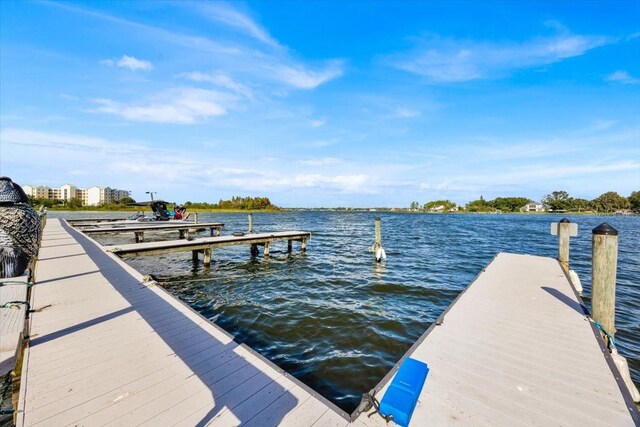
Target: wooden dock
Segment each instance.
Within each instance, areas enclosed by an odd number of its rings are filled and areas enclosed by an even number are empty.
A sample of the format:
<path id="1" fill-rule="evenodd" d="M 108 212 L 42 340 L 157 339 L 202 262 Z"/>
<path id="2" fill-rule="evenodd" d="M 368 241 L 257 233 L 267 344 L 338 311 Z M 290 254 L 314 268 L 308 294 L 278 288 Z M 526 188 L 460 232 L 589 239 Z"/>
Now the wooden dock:
<path id="1" fill-rule="evenodd" d="M 585 314 L 577 296 L 557 260 L 545 257 L 500 253 L 405 355 L 429 364 L 430 371 L 412 419 L 411 426 L 434 425 L 503 426 L 529 425 L 552 426 L 633 426 L 640 422 L 637 411 L 599 334 Z M 381 399 L 399 364 L 377 387 Z M 385 425 L 378 416 L 375 421 L 359 416 L 366 425 Z"/>
<path id="2" fill-rule="evenodd" d="M 75 225 L 79 223 L 91 223 L 114 222 L 127 220 L 127 217 L 122 217 L 118 218 L 83 218 L 67 219 L 66 221 L 70 224 Z"/>
<path id="3" fill-rule="evenodd" d="M 117 245 L 108 247 L 107 250 L 124 258 L 145 255 L 152 255 L 188 251 L 192 251 L 194 260 L 198 260 L 198 253 L 204 253 L 204 265 L 210 265 L 213 248 L 236 245 L 251 245 L 252 253 L 256 254 L 259 245 L 264 247 L 264 255 L 268 256 L 270 252 L 270 244 L 276 241 L 287 241 L 287 251 L 292 252 L 292 241 L 299 241 L 301 245 L 301 251 L 305 253 L 307 242 L 311 237 L 311 233 L 298 231 L 286 231 L 284 232 L 258 233 L 251 233 L 239 235 L 230 235 L 195 239 L 191 240 L 180 240 L 142 243 L 138 244 Z"/>
<path id="4" fill-rule="evenodd" d="M 46 425 L 182 426 L 209 425 L 227 426 L 234 425 L 263 426 L 338 425 L 348 423 L 343 416 L 321 397 L 244 345 L 238 345 L 230 335 L 204 318 L 151 282 L 85 235 L 55 219 L 48 219 L 38 265 L 38 283 L 33 289 L 33 306 L 37 311 L 32 314 L 30 345 L 25 351 L 17 419 L 17 426 Z"/>
<path id="5" fill-rule="evenodd" d="M 234 342 L 231 336 L 165 292 L 91 239 L 56 219 L 47 221 L 37 271 L 38 283 L 32 290 L 31 345 L 25 350 L 17 425 L 112 425 L 329 426 L 388 426 L 380 417 L 355 413 L 349 416 L 247 347 Z M 404 356 L 426 362 L 431 369 L 411 421 L 410 426 L 439 425 L 490 426 L 502 425 L 589 426 L 635 426 L 640 422 L 600 336 L 586 316 L 558 261 L 550 258 L 500 253 Z M 398 365 L 376 386 L 382 399 Z M 246 235 L 246 244 L 258 235 Z"/>
<path id="6" fill-rule="evenodd" d="M 155 223 L 151 225 L 128 225 L 125 227 L 105 227 L 81 229 L 84 234 L 94 234 L 117 233 L 134 232 L 136 243 L 144 242 L 144 233 L 151 231 L 167 231 L 174 230 L 179 232 L 179 239 L 190 239 L 190 233 L 199 230 L 210 229 L 210 236 L 216 236 L 220 234 L 220 230 L 224 227 L 224 223 L 161 223 L 159 224 Z"/>

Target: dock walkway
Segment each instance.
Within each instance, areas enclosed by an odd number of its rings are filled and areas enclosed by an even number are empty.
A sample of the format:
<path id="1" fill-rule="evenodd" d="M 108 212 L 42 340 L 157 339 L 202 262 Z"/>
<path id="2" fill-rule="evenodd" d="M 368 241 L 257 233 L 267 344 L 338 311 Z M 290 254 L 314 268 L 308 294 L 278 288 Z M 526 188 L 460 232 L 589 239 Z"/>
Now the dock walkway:
<path id="1" fill-rule="evenodd" d="M 268 257 L 271 243 L 275 241 L 288 241 L 287 251 L 291 253 L 293 240 L 301 242 L 301 251 L 305 253 L 307 240 L 311 238 L 311 232 L 291 231 L 282 232 L 256 233 L 250 233 L 239 235 L 229 235 L 212 237 L 198 238 L 191 240 L 180 240 L 153 242 L 109 246 L 106 250 L 124 258 L 145 255 L 151 255 L 189 251 L 193 251 L 193 259 L 197 261 L 198 253 L 204 253 L 204 264 L 208 265 L 211 261 L 212 248 L 238 245 L 251 245 L 253 253 L 257 253 L 257 245 L 262 245 L 264 249 L 264 255 Z"/>
<path id="2" fill-rule="evenodd" d="M 141 223 L 140 225 L 132 224 L 116 227 L 115 226 L 95 228 L 91 228 L 81 229 L 84 234 L 96 234 L 117 233 L 134 232 L 136 243 L 144 242 L 144 232 L 163 231 L 170 231 L 174 230 L 179 232 L 179 239 L 190 238 L 190 231 L 204 230 L 208 228 L 210 231 L 210 236 L 216 236 L 220 234 L 220 230 L 224 227 L 224 223 L 166 223 L 155 224 Z"/>
<path id="3" fill-rule="evenodd" d="M 611 358 L 596 330 L 586 316 L 578 299 L 557 260 L 545 257 L 500 253 L 466 290 L 405 355 L 429 364 L 430 371 L 412 419 L 412 426 L 444 426 L 449 425 L 504 426 L 534 425 L 547 426 L 633 426 L 640 422 L 637 411 L 621 380 L 616 378 L 617 369 L 612 372 Z M 397 366 L 379 386 L 381 399 Z M 384 425 L 377 421 L 371 422 L 362 416 L 358 419 L 369 425 Z"/>
<path id="4" fill-rule="evenodd" d="M 255 426 L 286 425 L 294 426 L 346 424 L 346 420 L 307 388 L 245 346 L 235 343 L 232 337 L 151 282 L 145 282 L 140 274 L 92 240 L 59 220 L 51 219 L 46 224 L 37 270 L 38 282 L 33 290 L 30 346 L 25 351 L 17 425 L 108 425 L 191 426 L 207 424 L 225 426 L 242 424 Z"/>

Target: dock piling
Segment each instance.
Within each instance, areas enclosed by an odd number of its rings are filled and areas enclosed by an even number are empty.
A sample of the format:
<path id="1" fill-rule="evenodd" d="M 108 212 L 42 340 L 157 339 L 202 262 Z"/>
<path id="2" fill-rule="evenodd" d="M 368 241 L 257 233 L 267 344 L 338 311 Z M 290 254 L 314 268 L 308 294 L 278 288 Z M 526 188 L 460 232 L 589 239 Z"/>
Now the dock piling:
<path id="1" fill-rule="evenodd" d="M 144 241 L 144 232 L 140 231 L 134 233 L 135 235 L 135 241 L 136 243 L 140 243 Z"/>
<path id="2" fill-rule="evenodd" d="M 212 253 L 212 248 L 205 248 L 204 251 L 204 265 L 205 267 L 209 267 L 211 263 Z"/>
<path id="3" fill-rule="evenodd" d="M 382 247 L 381 240 L 382 240 L 381 235 L 381 219 L 376 217 L 375 222 L 375 239 L 374 244 L 371 249 L 374 255 L 376 262 L 380 262 L 386 258 L 386 253 Z"/>
<path id="4" fill-rule="evenodd" d="M 569 258 L 570 222 L 567 218 L 564 218 L 558 222 L 558 245 L 559 243 L 558 252 L 558 259 L 561 265 L 565 272 L 569 272 Z"/>
<path id="5" fill-rule="evenodd" d="M 614 228 L 607 223 L 603 223 L 592 230 L 592 309 L 593 319 L 601 323 L 604 329 L 614 336 L 615 332 L 615 297 L 618 243 L 618 230 Z"/>
<path id="6" fill-rule="evenodd" d="M 268 241 L 264 243 L 264 250 L 263 255 L 266 257 L 268 257 L 270 252 L 270 241 L 269 243 Z"/>
<path id="7" fill-rule="evenodd" d="M 248 216 L 248 229 L 247 234 L 251 234 L 253 231 L 253 217 L 251 213 L 249 213 Z"/>

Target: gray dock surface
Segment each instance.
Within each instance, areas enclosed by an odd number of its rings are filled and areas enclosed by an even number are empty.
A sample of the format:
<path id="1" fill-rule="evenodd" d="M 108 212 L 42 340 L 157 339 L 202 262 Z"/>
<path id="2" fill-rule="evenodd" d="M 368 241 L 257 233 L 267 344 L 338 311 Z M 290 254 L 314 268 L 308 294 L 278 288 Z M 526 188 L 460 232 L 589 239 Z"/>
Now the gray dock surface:
<path id="1" fill-rule="evenodd" d="M 409 357 L 428 363 L 430 370 L 412 419 L 411 426 L 441 426 L 454 425 L 477 426 L 634 426 L 638 420 L 632 402 L 626 401 L 605 356 L 609 353 L 602 347 L 573 290 L 557 261 L 546 257 L 500 253 L 445 313 L 441 325 L 434 325 L 410 351 Z M 358 421 L 372 426 L 385 425 L 379 417 L 368 419 L 360 415 Z M 386 385 L 379 396 L 384 395 Z"/>
<path id="2" fill-rule="evenodd" d="M 230 335 L 205 319 L 152 283 L 145 283 L 141 275 L 85 235 L 55 219 L 50 219 L 45 228 L 37 271 L 38 283 L 32 290 L 33 307 L 39 311 L 32 314 L 30 347 L 25 350 L 17 425 L 134 426 L 206 425 L 330 425 L 347 422 L 306 388 L 245 346 L 236 344 Z"/>
<path id="3" fill-rule="evenodd" d="M 220 247 L 236 245 L 259 244 L 269 243 L 275 241 L 298 241 L 305 242 L 311 237 L 311 233 L 298 231 L 286 231 L 282 232 L 258 233 L 250 233 L 239 236 L 227 235 L 214 237 L 198 238 L 191 240 L 182 240 L 151 242 L 135 244 L 116 245 L 107 247 L 109 252 L 125 257 L 169 253 L 178 251 L 201 250 Z"/>
<path id="4" fill-rule="evenodd" d="M 138 226 L 134 225 L 130 225 L 119 227 L 114 226 L 97 228 L 83 229 L 82 232 L 88 234 L 118 233 L 125 232 L 136 232 L 159 231 L 205 229 L 220 229 L 224 227 L 224 223 L 173 223 L 159 224 L 155 223 L 151 225 L 142 225 Z"/>

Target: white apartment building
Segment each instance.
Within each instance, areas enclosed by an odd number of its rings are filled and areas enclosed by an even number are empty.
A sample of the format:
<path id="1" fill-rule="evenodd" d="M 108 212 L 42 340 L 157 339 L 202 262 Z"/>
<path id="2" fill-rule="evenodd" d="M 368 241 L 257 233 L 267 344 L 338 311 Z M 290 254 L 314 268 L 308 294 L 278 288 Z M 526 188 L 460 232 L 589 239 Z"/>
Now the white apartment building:
<path id="1" fill-rule="evenodd" d="M 65 184 L 58 188 L 51 188 L 47 186 L 38 186 L 24 185 L 22 187 L 26 194 L 35 198 L 44 199 L 68 200 L 75 198 L 82 200 L 84 206 L 94 206 L 120 200 L 126 197 L 130 197 L 130 191 L 115 189 L 108 187 L 97 187 L 97 186 L 81 189 L 69 184 Z"/>

